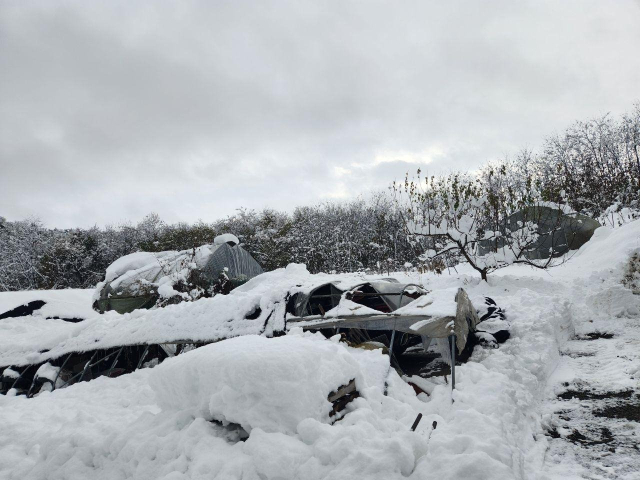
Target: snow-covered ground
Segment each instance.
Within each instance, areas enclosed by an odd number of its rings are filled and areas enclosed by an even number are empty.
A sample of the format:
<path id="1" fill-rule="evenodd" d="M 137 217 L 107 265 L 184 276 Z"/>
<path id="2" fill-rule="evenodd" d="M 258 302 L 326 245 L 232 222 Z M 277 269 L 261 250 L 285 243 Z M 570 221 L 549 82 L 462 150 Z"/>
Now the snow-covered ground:
<path id="1" fill-rule="evenodd" d="M 454 395 L 442 379 L 424 385 L 429 394 L 418 394 L 397 375 L 381 352 L 356 349 L 297 331 L 276 339 L 248 336 L 213 344 L 168 360 L 154 369 L 146 369 L 114 379 L 102 378 L 29 398 L 0 396 L 0 479 L 33 479 L 183 479 L 192 478 L 247 479 L 392 478 L 481 479 L 640 478 L 640 425 L 637 418 L 640 369 L 640 298 L 620 284 L 624 263 L 633 251 L 640 251 L 640 220 L 613 231 L 603 229 L 563 266 L 546 272 L 515 266 L 496 272 L 486 284 L 467 271 L 442 276 L 408 275 L 433 290 L 463 286 L 473 298 L 489 295 L 505 310 L 512 325 L 511 338 L 498 349 L 476 348 L 472 360 L 457 369 Z M 326 392 L 353 377 L 362 396 L 347 406 L 347 415 L 332 425 L 327 418 Z M 414 433 L 410 428 L 419 412 L 424 416 Z M 250 434 L 247 439 L 233 424 L 238 423 Z M 386 380 L 389 395 L 382 394 Z"/>

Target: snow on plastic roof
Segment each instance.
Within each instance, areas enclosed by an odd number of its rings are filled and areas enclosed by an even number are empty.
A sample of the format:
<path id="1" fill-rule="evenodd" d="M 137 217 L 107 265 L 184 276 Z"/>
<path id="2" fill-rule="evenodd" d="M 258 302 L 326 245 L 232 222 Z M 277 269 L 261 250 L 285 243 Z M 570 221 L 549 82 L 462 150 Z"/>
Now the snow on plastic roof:
<path id="1" fill-rule="evenodd" d="M 238 245 L 240 242 L 238 238 L 234 235 L 229 233 L 225 233 L 227 234 L 222 234 L 215 237 L 214 240 L 214 245 L 219 245 L 225 243 L 231 243 L 234 245 Z"/>
<path id="2" fill-rule="evenodd" d="M 152 252 L 136 252 L 122 257 L 115 261 L 106 269 L 105 282 L 111 282 L 111 286 L 114 290 L 142 278 L 151 282 L 157 281 L 160 276 L 166 276 L 172 273 L 177 273 L 185 267 L 186 262 L 191 261 L 195 262 L 198 268 L 203 268 L 213 252 L 218 249 L 219 245 L 204 245 L 195 249 L 191 249 L 180 251 Z"/>
<path id="3" fill-rule="evenodd" d="M 93 316 L 97 313 L 91 308 L 93 289 L 66 289 L 64 290 L 38 290 L 11 292 L 0 292 L 0 314 L 37 300 L 45 301 L 45 305 L 42 308 L 35 312 L 35 316 L 46 318 L 49 317 L 72 318 L 88 318 Z M 4 321 L 0 319 L 0 324 Z"/>

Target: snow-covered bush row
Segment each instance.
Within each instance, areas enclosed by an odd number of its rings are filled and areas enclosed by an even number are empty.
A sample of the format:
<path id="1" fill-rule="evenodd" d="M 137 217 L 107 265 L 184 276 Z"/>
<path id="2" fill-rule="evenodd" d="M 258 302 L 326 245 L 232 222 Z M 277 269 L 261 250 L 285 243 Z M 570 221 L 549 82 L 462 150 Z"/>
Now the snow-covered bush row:
<path id="1" fill-rule="evenodd" d="M 238 236 L 243 247 L 267 270 L 284 267 L 290 263 L 305 263 L 311 272 L 392 271 L 405 268 L 405 264 L 417 264 L 416 251 L 402 233 L 402 223 L 389 194 L 383 192 L 342 204 L 326 204 L 295 209 L 292 214 L 267 210 L 260 212 L 241 210 L 231 217 L 209 224 L 185 225 L 167 225 L 152 213 L 137 225 L 60 231 L 47 229 L 37 220 L 10 222 L 0 218 L 0 291 L 30 290 L 42 288 L 89 288 L 104 280 L 105 269 L 120 257 L 136 252 L 180 251 L 211 243 L 218 234 L 231 231 Z"/>

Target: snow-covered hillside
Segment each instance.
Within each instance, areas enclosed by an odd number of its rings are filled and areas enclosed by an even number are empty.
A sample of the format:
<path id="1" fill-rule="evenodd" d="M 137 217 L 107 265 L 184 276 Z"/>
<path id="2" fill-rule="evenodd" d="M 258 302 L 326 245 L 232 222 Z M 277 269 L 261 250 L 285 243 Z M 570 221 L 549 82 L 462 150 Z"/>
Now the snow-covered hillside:
<path id="1" fill-rule="evenodd" d="M 366 351 L 297 331 L 273 340 L 250 335 L 210 345 L 143 370 L 114 379 L 102 378 L 31 398 L 0 396 L 0 479 L 186 479 L 191 478 L 248 479 L 393 478 L 440 479 L 491 479 L 640 478 L 640 425 L 638 421 L 640 374 L 640 298 L 621 284 L 626 261 L 640 249 L 640 220 L 614 230 L 599 229 L 591 240 L 563 266 L 545 272 L 514 265 L 493 274 L 487 283 L 464 271 L 440 276 L 413 274 L 408 280 L 423 283 L 430 291 L 463 286 L 472 297 L 491 296 L 506 312 L 512 326 L 510 339 L 496 350 L 477 347 L 470 361 L 457 369 L 454 394 L 442 378 L 421 383 L 430 394 L 418 394 L 390 368 L 388 358 L 378 350 Z M 327 420 L 327 403 L 319 392 L 339 386 L 354 377 L 361 396 L 347 406 L 347 414 L 332 426 Z M 224 423 L 236 422 L 249 432 L 248 439 Z M 410 429 L 419 412 L 424 416 L 414 432 Z"/>

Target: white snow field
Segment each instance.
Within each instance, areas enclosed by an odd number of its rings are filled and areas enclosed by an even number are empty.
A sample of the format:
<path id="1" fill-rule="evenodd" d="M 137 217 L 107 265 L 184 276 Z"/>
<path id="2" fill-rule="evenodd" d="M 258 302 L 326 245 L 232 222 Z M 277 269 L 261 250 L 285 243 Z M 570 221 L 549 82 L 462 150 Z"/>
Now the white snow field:
<path id="1" fill-rule="evenodd" d="M 354 479 L 618 479 L 640 479 L 640 464 L 638 411 L 640 375 L 640 298 L 620 284 L 625 264 L 633 252 L 640 251 L 640 220 L 614 230 L 598 229 L 594 238 L 564 265 L 545 272 L 514 265 L 491 275 L 487 284 L 468 271 L 439 276 L 416 274 L 408 279 L 434 291 L 463 286 L 473 299 L 489 295 L 505 310 L 511 325 L 511 338 L 497 349 L 476 348 L 470 361 L 456 369 L 456 391 L 441 379 L 421 382 L 430 393 L 417 395 L 398 375 L 381 352 L 356 349 L 297 330 L 273 339 L 249 335 L 226 340 L 168 359 L 159 366 L 112 379 L 103 377 L 31 398 L 0 396 L 0 479 Z M 331 425 L 326 393 L 354 378 L 361 396 L 347 406 L 345 416 Z M 211 300 L 198 301 L 188 307 L 172 308 L 175 323 L 189 307 L 200 312 L 193 326 L 202 325 Z M 419 412 L 424 416 L 414 433 L 410 428 Z M 13 318 L 10 329 L 20 328 Z"/>

